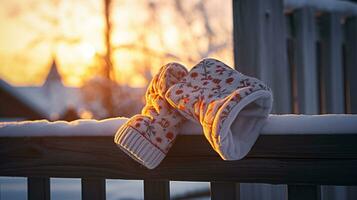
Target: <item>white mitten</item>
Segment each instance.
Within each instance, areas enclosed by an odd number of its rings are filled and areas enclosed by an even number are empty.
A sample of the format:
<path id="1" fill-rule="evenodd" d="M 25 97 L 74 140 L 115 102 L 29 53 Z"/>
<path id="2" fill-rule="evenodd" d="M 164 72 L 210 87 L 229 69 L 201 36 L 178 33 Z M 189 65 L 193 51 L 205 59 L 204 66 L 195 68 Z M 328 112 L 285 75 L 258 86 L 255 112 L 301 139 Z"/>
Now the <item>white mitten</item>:
<path id="1" fill-rule="evenodd" d="M 178 83 L 187 73 L 186 68 L 179 64 L 175 63 L 169 63 L 161 68 L 158 74 L 155 75 L 148 88 L 146 94 L 146 104 L 140 115 L 136 115 L 129 119 L 117 132 L 115 136 L 114 141 L 122 150 L 134 159 L 146 167 L 152 169 L 159 165 L 166 155 L 177 135 L 177 127 L 184 119 L 181 115 L 166 102 L 164 96 L 168 88 L 174 84 Z"/>
<path id="2" fill-rule="evenodd" d="M 272 107 L 272 92 L 263 82 L 255 78 L 249 77 L 242 74 L 223 63 L 214 59 L 204 59 L 192 69 L 186 77 L 180 82 L 174 85 L 166 92 L 166 100 L 184 116 L 189 119 L 202 125 L 205 136 L 217 153 L 225 160 L 235 160 L 243 158 L 249 151 L 255 142 L 264 123 Z"/>

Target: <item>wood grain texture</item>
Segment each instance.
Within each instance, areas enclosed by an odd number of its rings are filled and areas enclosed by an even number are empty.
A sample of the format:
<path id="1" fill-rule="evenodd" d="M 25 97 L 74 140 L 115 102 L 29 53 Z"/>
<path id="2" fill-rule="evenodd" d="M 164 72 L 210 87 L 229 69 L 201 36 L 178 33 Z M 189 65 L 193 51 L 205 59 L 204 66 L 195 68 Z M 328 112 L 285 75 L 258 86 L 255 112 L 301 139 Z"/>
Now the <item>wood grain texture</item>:
<path id="1" fill-rule="evenodd" d="M 261 183 L 299 183 L 347 185 L 357 185 L 357 173 L 356 169 L 357 163 L 357 135 L 345 135 L 261 136 L 247 157 L 239 161 L 223 161 L 211 148 L 203 136 L 179 136 L 175 144 L 160 166 L 154 170 L 148 170 L 134 161 L 120 150 L 113 142 L 112 137 L 71 137 L 23 138 L 0 138 L 0 176 L 34 176 L 80 178 L 167 179 L 165 180 L 210 181 L 250 182 Z"/>
<path id="2" fill-rule="evenodd" d="M 106 198 L 106 184 L 105 179 L 97 178 L 84 178 L 81 180 L 82 194 L 82 200 L 105 200 Z"/>
<path id="3" fill-rule="evenodd" d="M 322 15 L 319 19 L 319 31 L 321 47 L 320 46 L 321 54 L 321 67 L 320 65 L 321 77 L 320 81 L 321 89 L 321 111 L 323 114 L 328 113 L 345 113 L 345 97 L 344 78 L 344 74 L 342 58 L 342 46 L 343 36 L 341 20 L 341 15 L 334 13 L 327 13 Z"/>
<path id="4" fill-rule="evenodd" d="M 50 179 L 47 177 L 29 177 L 27 182 L 28 186 L 28 200 L 50 200 Z"/>
<path id="5" fill-rule="evenodd" d="M 294 55 L 295 66 L 295 74 L 296 78 L 294 78 L 297 90 L 296 93 L 298 107 L 297 112 L 303 114 L 319 114 L 319 100 L 318 83 L 316 55 L 316 30 L 315 11 L 314 9 L 305 7 L 294 12 L 293 14 L 295 31 L 293 32 L 295 46 L 294 44 L 295 56 Z"/>
<path id="6" fill-rule="evenodd" d="M 274 93 L 273 113 L 291 113 L 291 91 L 290 72 L 287 59 L 287 51 L 285 21 L 283 11 L 283 0 L 233 0 L 234 46 L 236 70 L 248 75 L 257 77 L 266 82 L 272 89 Z"/>

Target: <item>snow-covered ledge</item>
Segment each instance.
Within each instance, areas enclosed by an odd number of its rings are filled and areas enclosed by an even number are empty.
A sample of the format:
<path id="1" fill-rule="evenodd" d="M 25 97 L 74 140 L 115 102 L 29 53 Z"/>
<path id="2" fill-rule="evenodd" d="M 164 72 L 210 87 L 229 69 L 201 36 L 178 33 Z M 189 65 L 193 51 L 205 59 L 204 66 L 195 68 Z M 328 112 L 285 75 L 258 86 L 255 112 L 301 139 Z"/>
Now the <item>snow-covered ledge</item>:
<path id="1" fill-rule="evenodd" d="M 127 121 L 127 118 L 118 117 L 104 120 L 78 120 L 70 122 L 62 121 L 50 122 L 46 120 L 15 122 L 4 122 L 0 123 L 0 137 L 29 137 L 52 136 L 113 136 L 121 125 Z M 357 115 L 337 114 L 332 114 L 330 115 L 270 115 L 265 125 L 262 130 L 262 135 L 311 134 L 357 134 Z M 187 122 L 182 125 L 181 134 L 188 135 L 196 135 L 203 134 L 200 126 L 190 122 Z"/>
<path id="2" fill-rule="evenodd" d="M 353 2 L 348 1 L 334 0 L 284 0 L 284 4 L 285 8 L 290 9 L 297 9 L 305 7 L 310 7 L 315 9 L 319 11 L 336 12 L 342 13 L 346 15 L 357 15 L 357 4 Z"/>

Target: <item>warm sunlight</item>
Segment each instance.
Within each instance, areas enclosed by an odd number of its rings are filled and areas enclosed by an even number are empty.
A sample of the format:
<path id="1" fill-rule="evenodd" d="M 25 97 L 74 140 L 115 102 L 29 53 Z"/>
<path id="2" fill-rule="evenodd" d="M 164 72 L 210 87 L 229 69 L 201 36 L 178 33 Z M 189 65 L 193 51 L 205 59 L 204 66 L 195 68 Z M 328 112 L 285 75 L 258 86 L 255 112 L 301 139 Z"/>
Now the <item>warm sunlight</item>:
<path id="1" fill-rule="evenodd" d="M 96 53 L 95 48 L 91 45 L 88 43 L 83 43 L 79 45 L 79 48 L 84 59 L 85 59 L 89 61 L 93 58 Z"/>
<path id="2" fill-rule="evenodd" d="M 5 80 L 15 85 L 41 85 L 45 79 L 54 56 L 58 64 L 58 70 L 66 86 L 81 86 L 86 81 L 98 75 L 102 69 L 106 59 L 107 45 L 105 41 L 107 29 L 104 14 L 104 1 L 99 0 L 81 1 L 12 0 L 14 1 L 0 1 L 0 24 L 1 28 L 0 47 L 0 78 Z M 155 1 L 137 0 L 133 1 L 125 0 L 111 2 L 111 19 L 110 44 L 112 69 L 116 82 L 136 87 L 145 87 L 153 72 L 166 62 L 178 61 L 190 67 L 203 57 L 218 57 L 229 64 L 233 65 L 231 4 L 229 0 L 224 4 L 216 0 L 205 1 L 204 7 L 200 1 L 169 1 L 159 0 Z"/>

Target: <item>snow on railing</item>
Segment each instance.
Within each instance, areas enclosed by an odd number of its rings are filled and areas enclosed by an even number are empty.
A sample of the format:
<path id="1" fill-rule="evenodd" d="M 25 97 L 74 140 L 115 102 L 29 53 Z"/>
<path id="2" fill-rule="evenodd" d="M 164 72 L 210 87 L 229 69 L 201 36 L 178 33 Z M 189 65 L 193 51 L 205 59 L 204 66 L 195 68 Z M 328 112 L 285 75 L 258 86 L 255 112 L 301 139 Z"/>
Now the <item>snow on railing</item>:
<path id="1" fill-rule="evenodd" d="M 296 9 L 304 7 L 309 7 L 314 8 L 320 11 L 335 12 L 344 13 L 342 14 L 351 15 L 357 15 L 357 4 L 352 2 L 347 1 L 333 0 L 284 0 L 284 2 L 285 8 L 290 9 Z"/>
<path id="2" fill-rule="evenodd" d="M 15 122 L 4 122 L 0 123 L 0 137 L 24 137 L 29 136 L 33 137 L 46 136 L 113 136 L 121 125 L 127 121 L 127 118 L 119 117 L 117 118 L 111 118 L 103 120 L 83 120 L 83 119 L 70 122 L 62 121 L 50 122 L 46 120 Z M 337 133 L 350 134 L 357 134 L 357 115 L 339 114 L 332 114 L 328 115 L 270 115 L 267 120 L 260 134 L 267 135 L 294 134 L 339 134 Z M 200 126 L 191 122 L 185 122 L 181 128 L 181 134 L 188 135 L 193 135 L 202 134 L 202 130 Z"/>

